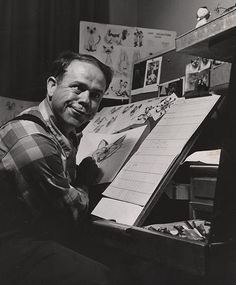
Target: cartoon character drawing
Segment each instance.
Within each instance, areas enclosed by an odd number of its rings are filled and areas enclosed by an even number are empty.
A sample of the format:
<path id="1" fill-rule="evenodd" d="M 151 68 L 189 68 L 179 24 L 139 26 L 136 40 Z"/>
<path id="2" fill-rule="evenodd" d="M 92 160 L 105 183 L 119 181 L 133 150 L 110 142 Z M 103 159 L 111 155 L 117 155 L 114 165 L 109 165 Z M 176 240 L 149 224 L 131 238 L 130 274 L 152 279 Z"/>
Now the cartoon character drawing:
<path id="1" fill-rule="evenodd" d="M 117 107 L 115 106 L 113 107 L 110 112 L 112 114 L 116 112 L 123 107 L 122 105 Z"/>
<path id="2" fill-rule="evenodd" d="M 136 105 L 130 112 L 130 116 L 133 116 L 142 106 L 142 104 L 138 105 Z"/>
<path id="3" fill-rule="evenodd" d="M 123 43 L 123 41 L 125 41 L 129 35 L 129 33 L 127 29 L 125 29 L 118 33 L 112 32 L 109 28 L 104 38 L 104 40 L 107 44 L 111 44 L 122 45 Z"/>
<path id="4" fill-rule="evenodd" d="M 127 88 L 128 88 L 128 81 L 121 79 L 119 81 L 119 85 L 117 89 L 115 89 L 112 85 L 110 89 L 112 90 L 112 93 L 113 91 L 115 95 L 121 97 L 119 96 L 124 97 L 128 97 L 129 95 Z"/>
<path id="5" fill-rule="evenodd" d="M 103 116 L 99 117 L 94 121 L 94 124 L 100 124 L 105 120 L 106 122 L 107 118 L 105 116 L 101 117 Z"/>
<path id="6" fill-rule="evenodd" d="M 10 101 L 7 101 L 6 104 L 6 106 L 8 110 L 12 110 L 15 109 L 15 103 Z"/>
<path id="7" fill-rule="evenodd" d="M 137 118 L 138 121 L 143 121 L 145 122 L 150 116 L 151 118 L 150 111 L 155 107 L 153 106 L 147 106 L 142 114 L 140 114 Z"/>
<path id="8" fill-rule="evenodd" d="M 105 160 L 112 155 L 118 151 L 121 147 L 126 137 L 126 134 L 119 138 L 114 142 L 109 144 L 105 139 L 102 139 L 99 143 L 97 149 L 93 152 L 92 156 L 98 164 Z"/>
<path id="9" fill-rule="evenodd" d="M 117 117 L 118 116 L 114 116 L 107 122 L 106 127 L 107 127 L 116 121 Z"/>
<path id="10" fill-rule="evenodd" d="M 124 114 L 128 111 L 133 108 L 134 104 L 129 105 L 125 106 L 124 111 L 123 109 L 122 114 Z"/>
<path id="11" fill-rule="evenodd" d="M 111 54 L 112 54 L 114 48 L 113 45 L 107 46 L 103 45 L 103 50 L 105 54 L 105 64 L 111 66 L 112 66 L 112 58 Z"/>
<path id="12" fill-rule="evenodd" d="M 86 33 L 85 41 L 85 45 L 84 47 L 87 51 L 92 52 L 93 52 L 97 51 L 97 47 L 100 41 L 101 41 L 101 37 L 98 33 L 96 27 L 90 28 L 92 27 L 87 26 Z"/>
<path id="13" fill-rule="evenodd" d="M 136 31 L 134 33 L 134 47 L 142 47 L 143 45 L 143 40 L 144 34 L 143 36 L 143 31 L 136 29 Z"/>
<path id="14" fill-rule="evenodd" d="M 102 125 L 97 125 L 93 130 L 94 133 L 97 133 L 103 128 L 104 124 L 100 124 Z"/>
<path id="15" fill-rule="evenodd" d="M 155 112 L 158 113 L 159 113 L 159 117 L 163 116 L 167 111 L 168 107 L 169 109 L 172 104 L 173 104 L 176 99 L 175 97 L 168 96 L 167 98 L 163 99 L 160 103 L 155 106 Z"/>
<path id="16" fill-rule="evenodd" d="M 127 52 L 126 51 L 122 49 L 120 53 L 120 56 L 117 68 L 118 72 L 119 73 L 125 76 L 127 76 L 130 64 Z"/>

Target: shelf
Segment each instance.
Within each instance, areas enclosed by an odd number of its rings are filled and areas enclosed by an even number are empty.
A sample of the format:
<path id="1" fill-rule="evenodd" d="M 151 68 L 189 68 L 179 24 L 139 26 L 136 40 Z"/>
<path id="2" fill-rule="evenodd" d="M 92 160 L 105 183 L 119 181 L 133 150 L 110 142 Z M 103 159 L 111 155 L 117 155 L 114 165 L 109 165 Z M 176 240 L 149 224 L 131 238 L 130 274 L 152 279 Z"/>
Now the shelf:
<path id="1" fill-rule="evenodd" d="M 236 9 L 235 9 L 211 21 L 204 25 L 194 29 L 176 38 L 176 51 L 180 51 L 189 54 L 203 57 L 213 59 L 215 59 L 227 62 L 232 62 L 234 57 L 236 53 Z"/>

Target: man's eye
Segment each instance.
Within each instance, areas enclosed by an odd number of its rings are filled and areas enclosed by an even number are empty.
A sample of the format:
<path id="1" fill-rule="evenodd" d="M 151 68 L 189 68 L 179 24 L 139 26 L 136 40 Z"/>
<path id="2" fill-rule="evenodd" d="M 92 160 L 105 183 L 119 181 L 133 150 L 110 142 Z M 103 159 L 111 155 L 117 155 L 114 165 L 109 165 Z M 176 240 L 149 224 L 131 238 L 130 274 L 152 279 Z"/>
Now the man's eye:
<path id="1" fill-rule="evenodd" d="M 102 96 L 103 95 L 99 92 L 91 92 L 90 94 L 91 98 L 96 99 L 94 100 L 99 100 Z"/>

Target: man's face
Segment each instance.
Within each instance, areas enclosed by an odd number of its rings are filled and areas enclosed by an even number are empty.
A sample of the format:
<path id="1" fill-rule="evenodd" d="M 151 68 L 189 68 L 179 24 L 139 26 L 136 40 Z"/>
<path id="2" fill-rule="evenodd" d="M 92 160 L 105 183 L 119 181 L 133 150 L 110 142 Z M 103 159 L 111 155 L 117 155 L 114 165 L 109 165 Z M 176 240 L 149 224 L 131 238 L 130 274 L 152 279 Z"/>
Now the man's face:
<path id="1" fill-rule="evenodd" d="M 63 132 L 68 134 L 70 131 L 93 118 L 97 111 L 106 87 L 106 83 L 105 76 L 99 68 L 91 63 L 74 60 L 68 67 L 63 79 L 59 83 L 53 76 L 48 79 L 47 89 L 51 104 L 52 110 L 57 120 L 58 126 Z"/>

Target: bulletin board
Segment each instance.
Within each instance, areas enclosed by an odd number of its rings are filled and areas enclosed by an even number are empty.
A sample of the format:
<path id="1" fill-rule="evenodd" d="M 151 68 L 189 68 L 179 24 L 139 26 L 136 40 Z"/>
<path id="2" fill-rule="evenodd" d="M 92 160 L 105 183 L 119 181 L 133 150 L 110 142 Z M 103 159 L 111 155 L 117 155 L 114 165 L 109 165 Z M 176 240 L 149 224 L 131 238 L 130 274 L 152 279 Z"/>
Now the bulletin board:
<path id="1" fill-rule="evenodd" d="M 79 48 L 79 52 L 81 53 L 93 55 L 109 66 L 114 70 L 114 77 L 104 97 L 110 99 L 122 100 L 130 98 L 131 78 L 133 62 L 154 54 L 164 49 L 175 48 L 175 44 L 176 32 L 163 30 L 132 27 L 117 25 L 103 24 L 84 21 L 80 21 Z"/>
<path id="2" fill-rule="evenodd" d="M 193 56 L 176 52 L 175 48 L 169 48 L 156 53 L 143 59 L 138 60 L 134 62 L 132 67 L 131 84 L 131 91 L 130 102 L 134 102 L 137 101 L 160 96 L 169 95 L 167 90 L 172 86 L 175 85 L 178 90 L 176 96 L 180 97 L 184 94 L 185 73 L 186 65 L 195 57 Z M 145 78 L 147 70 L 148 62 L 161 58 L 161 62 L 159 70 L 159 79 L 153 87 L 153 90 L 148 90 L 145 85 Z M 139 72 L 136 71 L 139 70 Z"/>

